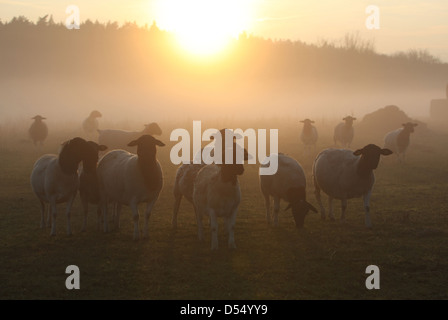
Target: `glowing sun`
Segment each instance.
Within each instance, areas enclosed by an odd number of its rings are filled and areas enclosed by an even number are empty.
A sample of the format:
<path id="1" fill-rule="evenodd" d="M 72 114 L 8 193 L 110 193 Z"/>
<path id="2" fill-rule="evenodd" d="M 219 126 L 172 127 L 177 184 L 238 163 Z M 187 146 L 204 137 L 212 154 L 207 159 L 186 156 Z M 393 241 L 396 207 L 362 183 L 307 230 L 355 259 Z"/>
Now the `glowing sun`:
<path id="1" fill-rule="evenodd" d="M 250 3 L 254 0 L 159 0 L 157 6 L 157 23 L 161 28 L 174 33 L 178 41 L 183 48 L 193 54 L 204 56 L 217 53 L 224 49 L 232 37 L 236 37 L 250 25 L 251 15 L 251 7 Z"/>

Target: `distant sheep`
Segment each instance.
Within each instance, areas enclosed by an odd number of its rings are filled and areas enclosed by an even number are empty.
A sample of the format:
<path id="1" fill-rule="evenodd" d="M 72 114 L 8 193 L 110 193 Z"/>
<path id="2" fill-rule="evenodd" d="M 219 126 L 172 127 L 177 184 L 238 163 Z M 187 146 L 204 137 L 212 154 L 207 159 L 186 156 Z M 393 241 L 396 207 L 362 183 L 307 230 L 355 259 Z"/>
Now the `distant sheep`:
<path id="1" fill-rule="evenodd" d="M 299 121 L 304 124 L 303 125 L 303 126 L 300 137 L 301 140 L 304 145 L 305 149 L 305 153 L 308 153 L 311 149 L 315 150 L 316 149 L 316 145 L 318 138 L 318 133 L 316 127 L 313 125 L 315 122 L 309 119 L 304 119 L 306 120 Z"/>
<path id="2" fill-rule="evenodd" d="M 150 123 L 152 124 L 145 125 L 145 129 L 140 132 L 135 132 L 119 130 L 98 130 L 99 135 L 98 140 L 99 144 L 106 145 L 108 146 L 109 150 L 120 149 L 135 152 L 135 147 L 130 148 L 128 143 L 137 139 L 143 135 L 161 135 L 162 131 L 157 123 Z"/>
<path id="3" fill-rule="evenodd" d="M 410 134 L 414 132 L 414 128 L 419 124 L 409 122 L 402 125 L 404 127 L 390 132 L 386 134 L 385 139 L 385 143 L 384 147 L 389 149 L 396 153 L 400 162 L 403 162 L 405 159 L 405 155 L 410 143 Z"/>
<path id="4" fill-rule="evenodd" d="M 107 146 L 99 145 L 91 140 L 87 142 L 96 152 L 96 157 L 95 161 L 91 161 L 90 165 L 92 165 L 91 169 L 83 165 L 79 175 L 79 190 L 84 216 L 82 231 L 86 231 L 88 208 L 89 203 L 98 205 L 98 217 L 100 222 L 100 216 L 99 199 L 100 201 L 99 192 L 97 171 L 98 153 L 107 149 Z"/>
<path id="5" fill-rule="evenodd" d="M 198 239 L 203 240 L 203 232 L 202 217 L 207 215 L 210 219 L 211 235 L 211 249 L 215 251 L 218 247 L 218 226 L 217 217 L 225 217 L 228 234 L 228 248 L 236 248 L 234 237 L 234 229 L 237 211 L 241 198 L 240 188 L 237 176 L 243 174 L 244 170 L 243 164 L 238 164 L 236 160 L 237 150 L 236 142 L 233 142 L 233 164 L 213 164 L 204 166 L 198 173 L 194 183 L 193 198 L 197 221 L 198 229 Z M 244 148 L 244 160 L 249 160 L 249 155 Z M 223 161 L 226 153 L 222 152 Z M 226 150 L 223 143 L 223 151 Z"/>
<path id="6" fill-rule="evenodd" d="M 268 224 L 271 224 L 270 209 L 271 204 L 270 195 L 274 200 L 274 225 L 278 226 L 278 213 L 280 209 L 280 200 L 282 199 L 289 203 L 287 209 L 292 208 L 292 212 L 295 222 L 297 228 L 303 228 L 306 215 L 310 210 L 317 213 L 317 209 L 306 201 L 306 177 L 303 168 L 295 159 L 283 154 L 269 156 L 278 156 L 278 169 L 276 174 L 272 175 L 260 175 L 260 185 L 261 191 L 265 199 L 266 215 Z M 261 165 L 262 168 L 268 166 L 269 157 Z"/>
<path id="7" fill-rule="evenodd" d="M 70 215 L 71 207 L 77 193 L 79 184 L 78 171 L 79 163 L 82 161 L 87 174 L 94 174 L 94 170 L 98 156 L 98 151 L 94 148 L 82 138 L 77 137 L 63 144 L 62 148 L 59 155 L 47 154 L 38 159 L 34 165 L 30 180 L 32 189 L 39 199 L 41 206 L 41 228 L 45 227 L 44 213 L 46 204 L 49 203 L 51 216 L 51 235 L 55 235 L 56 227 L 55 227 L 57 208 L 57 204 L 62 203 L 67 203 L 66 209 L 67 221 L 67 234 L 71 234 Z"/>
<path id="8" fill-rule="evenodd" d="M 99 126 L 97 118 L 103 117 L 102 116 L 102 115 L 99 111 L 95 110 L 90 113 L 90 115 L 83 122 L 82 126 L 84 131 L 89 138 L 93 138 L 98 132 Z"/>
<path id="9" fill-rule="evenodd" d="M 365 212 L 365 224 L 368 228 L 372 227 L 370 215 L 370 199 L 372 190 L 375 180 L 373 170 L 377 168 L 381 155 L 387 156 L 393 153 L 388 149 L 382 149 L 374 144 L 370 144 L 354 152 L 349 150 L 337 149 L 327 149 L 321 152 L 317 157 L 313 165 L 313 171 L 315 191 L 316 198 L 319 204 L 322 218 L 325 219 L 325 210 L 322 204 L 320 193 L 321 190 L 329 196 L 329 217 L 334 220 L 332 201 L 334 199 L 341 200 L 342 215 L 340 219 L 345 220 L 345 213 L 348 199 L 363 197 Z"/>
<path id="10" fill-rule="evenodd" d="M 338 146 L 338 142 L 345 148 L 350 148 L 350 146 L 353 140 L 354 136 L 354 133 L 353 122 L 357 119 L 348 115 L 347 117 L 343 118 L 344 122 L 339 124 L 335 127 L 334 134 L 334 144 Z"/>
<path id="11" fill-rule="evenodd" d="M 137 155 L 121 150 L 109 151 L 99 162 L 97 170 L 98 174 L 100 194 L 104 223 L 104 231 L 108 232 L 107 210 L 108 204 L 112 203 L 117 206 L 125 205 L 130 206 L 133 214 L 134 228 L 134 239 L 139 239 L 139 216 L 138 207 L 139 203 L 146 202 L 144 237 L 146 238 L 148 234 L 148 224 L 151 211 L 159 196 L 163 185 L 163 180 L 162 169 L 156 157 L 157 150 L 157 146 L 165 146 L 165 144 L 149 135 L 144 135 L 139 138 L 128 143 L 128 146 L 137 146 Z"/>
<path id="12" fill-rule="evenodd" d="M 35 146 L 39 144 L 42 146 L 48 135 L 48 129 L 47 125 L 41 120 L 45 120 L 46 118 L 39 115 L 38 115 L 34 117 L 33 116 L 34 121 L 29 129 L 29 135 Z"/>

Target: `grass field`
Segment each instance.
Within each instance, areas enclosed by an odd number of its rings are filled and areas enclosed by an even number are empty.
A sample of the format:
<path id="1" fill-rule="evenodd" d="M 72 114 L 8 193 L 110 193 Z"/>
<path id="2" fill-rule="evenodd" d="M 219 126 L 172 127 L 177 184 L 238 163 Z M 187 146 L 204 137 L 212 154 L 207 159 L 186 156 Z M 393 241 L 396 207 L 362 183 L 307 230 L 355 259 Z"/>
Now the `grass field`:
<path id="1" fill-rule="evenodd" d="M 439 133 L 413 134 L 407 164 L 399 165 L 394 156 L 384 158 L 376 172 L 377 179 L 371 201 L 373 229 L 365 229 L 362 199 L 349 200 L 346 222 L 321 220 L 320 215 L 310 215 L 305 222 L 305 231 L 296 230 L 290 212 L 281 211 L 279 227 L 267 226 L 263 201 L 258 184 L 258 166 L 246 165 L 246 171 L 240 179 L 242 199 L 237 218 L 235 234 L 237 249 L 230 251 L 226 245 L 226 237 L 221 226 L 219 237 L 220 247 L 216 252 L 210 252 L 210 237 L 207 227 L 203 244 L 197 240 L 197 231 L 192 205 L 184 200 L 180 208 L 178 229 L 174 231 L 171 226 L 173 201 L 172 190 L 176 168 L 169 160 L 169 152 L 174 143 L 169 141 L 170 127 L 182 126 L 190 129 L 192 123 L 186 123 L 163 125 L 164 133 L 161 138 L 168 146 L 159 150 L 158 157 L 164 171 L 164 188 L 151 216 L 149 240 L 132 241 L 132 222 L 129 208 L 123 208 L 121 229 L 107 234 L 96 231 L 97 218 L 92 206 L 86 233 L 80 233 L 82 218 L 80 200 L 76 199 L 72 213 L 72 237 L 65 234 L 66 219 L 61 205 L 57 219 L 57 236 L 49 237 L 49 229 L 40 229 L 39 203 L 30 188 L 29 179 L 33 164 L 38 155 L 31 144 L 20 139 L 19 130 L 2 131 L 0 158 L 0 299 L 259 299 L 277 300 L 330 299 L 448 299 L 448 269 L 448 135 Z M 274 119 L 257 125 L 249 121 L 236 123 L 234 128 L 279 128 L 280 151 L 289 154 L 303 164 L 308 176 L 308 200 L 317 207 L 310 176 L 312 157 L 304 158 L 298 137 L 300 128 L 290 118 L 282 122 Z M 81 290 L 67 290 L 65 269 L 68 265 L 78 265 L 81 273 Z M 381 270 L 381 290 L 367 290 L 365 268 L 376 264 Z M 48 141 L 42 152 L 57 152 L 59 143 L 73 132 L 61 127 Z M 381 144 L 382 134 L 356 138 L 355 148 L 371 142 Z M 318 150 L 331 145 L 331 130 L 321 130 Z M 335 203 L 336 217 L 340 216 L 339 203 Z M 226 124 L 217 122 L 209 126 L 218 128 Z"/>

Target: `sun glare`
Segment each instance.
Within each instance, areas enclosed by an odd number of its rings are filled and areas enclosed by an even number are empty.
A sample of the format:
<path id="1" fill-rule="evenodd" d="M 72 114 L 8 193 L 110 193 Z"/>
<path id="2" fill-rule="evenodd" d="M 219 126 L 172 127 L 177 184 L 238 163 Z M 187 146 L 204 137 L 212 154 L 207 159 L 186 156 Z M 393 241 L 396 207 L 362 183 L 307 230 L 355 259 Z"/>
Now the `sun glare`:
<path id="1" fill-rule="evenodd" d="M 237 37 L 237 35 L 249 27 L 251 18 L 251 11 L 250 0 L 159 0 L 157 7 L 157 23 L 161 28 L 174 33 L 179 43 L 184 49 L 193 54 L 203 56 L 207 56 L 221 52 L 233 37 Z"/>

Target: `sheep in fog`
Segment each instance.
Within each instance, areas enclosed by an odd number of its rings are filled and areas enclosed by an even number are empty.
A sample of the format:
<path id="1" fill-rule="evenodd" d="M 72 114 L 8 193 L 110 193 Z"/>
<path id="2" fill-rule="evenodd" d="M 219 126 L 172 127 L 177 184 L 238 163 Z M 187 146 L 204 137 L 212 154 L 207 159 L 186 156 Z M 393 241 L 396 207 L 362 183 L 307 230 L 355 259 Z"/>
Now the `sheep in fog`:
<path id="1" fill-rule="evenodd" d="M 182 197 L 185 197 L 189 202 L 193 203 L 193 196 L 194 182 L 198 172 L 206 165 L 204 164 L 198 164 L 188 163 L 180 166 L 177 171 L 175 181 L 173 192 L 175 200 L 172 220 L 172 224 L 173 228 L 177 228 L 177 217 Z"/>
<path id="2" fill-rule="evenodd" d="M 242 175 L 244 171 L 243 163 L 237 163 L 250 158 L 245 148 L 243 151 L 243 159 L 237 159 L 237 143 L 233 141 L 233 160 L 231 164 L 225 162 L 225 143 L 222 144 L 222 164 L 212 164 L 204 166 L 198 173 L 194 183 L 193 196 L 193 202 L 195 210 L 198 228 L 198 238 L 203 241 L 203 233 L 202 216 L 208 216 L 210 220 L 211 234 L 211 249 L 215 251 L 218 247 L 218 226 L 217 217 L 225 217 L 228 234 L 228 248 L 236 248 L 234 237 L 234 229 L 237 211 L 241 198 L 241 193 L 237 175 Z"/>
<path id="3" fill-rule="evenodd" d="M 387 156 L 393 153 L 388 149 L 382 149 L 374 144 L 369 144 L 363 148 L 353 152 L 349 150 L 332 148 L 322 151 L 316 158 L 313 165 L 313 173 L 314 179 L 315 195 L 320 207 L 322 219 L 325 219 L 325 210 L 322 204 L 320 193 L 321 190 L 328 195 L 329 203 L 329 217 L 334 220 L 332 201 L 334 199 L 341 200 L 341 206 L 342 212 L 341 219 L 345 220 L 345 213 L 348 199 L 363 197 L 365 212 L 365 224 L 368 228 L 372 227 L 370 216 L 370 199 L 375 179 L 373 170 L 377 168 L 381 155 Z"/>
<path id="4" fill-rule="evenodd" d="M 318 138 L 318 133 L 316 127 L 313 125 L 315 122 L 309 119 L 304 119 L 306 120 L 299 121 L 304 124 L 303 125 L 303 126 L 300 137 L 301 140 L 304 145 L 305 151 L 305 153 L 307 153 L 312 149 L 316 150 L 316 145 Z"/>
<path id="5" fill-rule="evenodd" d="M 405 154 L 410 143 L 410 134 L 414 132 L 414 128 L 419 124 L 409 122 L 402 125 L 404 127 L 390 132 L 386 134 L 385 139 L 385 143 L 384 147 L 389 149 L 396 153 L 399 161 L 402 162 L 405 160 Z"/>
<path id="6" fill-rule="evenodd" d="M 59 155 L 51 154 L 44 155 L 35 162 L 30 179 L 32 189 L 40 201 L 41 207 L 41 228 L 45 227 L 44 213 L 46 204 L 49 203 L 49 213 L 51 213 L 51 235 L 55 235 L 56 228 L 55 225 L 57 209 L 57 204 L 62 203 L 67 203 L 66 209 L 67 223 L 67 234 L 71 234 L 70 216 L 70 212 L 73 201 L 77 193 L 79 184 L 78 171 L 79 164 L 82 160 L 86 173 L 94 175 L 94 168 L 96 168 L 96 162 L 98 159 L 98 151 L 94 148 L 82 138 L 77 137 L 64 143 Z"/>
<path id="7" fill-rule="evenodd" d="M 161 135 L 162 131 L 157 123 L 146 124 L 143 131 L 139 132 L 135 132 L 120 130 L 98 130 L 99 135 L 98 140 L 99 144 L 106 145 L 108 146 L 109 150 L 118 149 L 129 150 L 127 151 L 135 152 L 135 147 L 130 148 L 128 143 L 137 139 L 143 135 Z"/>
<path id="8" fill-rule="evenodd" d="M 338 142 L 340 142 L 343 148 L 350 148 L 350 146 L 353 140 L 354 136 L 354 133 L 353 122 L 357 119 L 348 115 L 347 117 L 343 118 L 344 123 L 340 123 L 335 127 L 334 132 L 334 144 L 338 146 Z"/>
<path id="9" fill-rule="evenodd" d="M 79 175 L 79 190 L 84 216 L 82 231 L 86 231 L 88 208 L 88 203 L 99 205 L 99 192 L 97 172 L 98 152 L 107 150 L 107 146 L 99 145 L 91 140 L 87 142 L 96 152 L 96 161 L 87 164 L 92 167 L 86 167 L 83 165 Z M 100 209 L 98 205 L 98 214 L 99 222 L 100 218 Z"/>
<path id="10" fill-rule="evenodd" d="M 291 208 L 294 220 L 297 228 L 303 228 L 306 215 L 310 210 L 317 213 L 317 209 L 306 201 L 306 179 L 304 171 L 301 165 L 294 159 L 281 153 L 277 155 L 271 155 L 270 157 L 278 156 L 278 171 L 273 175 L 259 175 L 261 191 L 265 199 L 266 215 L 268 224 L 271 224 L 270 210 L 271 204 L 270 195 L 274 200 L 274 225 L 278 226 L 278 213 L 280 209 L 280 200 L 282 199 L 289 203 L 286 210 Z M 262 161 L 261 167 L 268 167 L 269 157 Z"/>
<path id="11" fill-rule="evenodd" d="M 31 119 L 35 119 L 28 131 L 29 135 L 35 146 L 39 145 L 37 144 L 39 143 L 41 147 L 42 146 L 48 135 L 48 129 L 47 125 L 41 120 L 46 120 L 46 118 L 39 115 L 37 115 Z"/>
<path id="12" fill-rule="evenodd" d="M 103 117 L 102 116 L 102 115 L 99 111 L 95 110 L 90 113 L 90 115 L 83 121 L 82 126 L 84 131 L 89 138 L 91 138 L 95 136 L 98 132 L 99 125 L 98 122 L 97 118 Z"/>
<path id="13" fill-rule="evenodd" d="M 99 162 L 97 171 L 98 175 L 100 195 L 104 224 L 104 232 L 108 232 L 108 227 L 107 214 L 108 204 L 111 203 L 117 206 L 126 205 L 130 207 L 132 211 L 134 224 L 134 238 L 136 241 L 139 237 L 139 216 L 138 207 L 139 203 L 146 202 L 144 236 L 146 238 L 148 234 L 148 224 L 151 211 L 159 196 L 163 185 L 163 178 L 161 166 L 156 157 L 157 150 L 157 146 L 165 146 L 165 144 L 150 135 L 144 135 L 135 140 L 129 142 L 127 146 L 137 146 L 137 155 L 128 152 L 123 150 L 113 150 L 106 154 Z"/>

